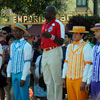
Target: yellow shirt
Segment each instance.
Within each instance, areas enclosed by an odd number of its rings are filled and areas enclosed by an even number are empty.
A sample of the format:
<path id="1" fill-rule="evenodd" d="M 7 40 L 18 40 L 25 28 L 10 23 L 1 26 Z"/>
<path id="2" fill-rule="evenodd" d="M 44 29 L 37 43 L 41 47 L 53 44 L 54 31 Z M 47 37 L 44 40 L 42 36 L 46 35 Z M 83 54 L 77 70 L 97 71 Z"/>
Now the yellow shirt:
<path id="1" fill-rule="evenodd" d="M 81 41 L 80 39 L 79 44 L 70 44 L 67 48 L 66 55 L 66 59 L 64 65 L 62 78 L 65 78 L 67 73 L 67 77 L 72 79 L 76 79 L 83 78 L 83 81 L 86 82 L 87 73 L 89 68 L 90 63 L 91 65 L 92 60 L 91 56 L 92 50 L 91 46 L 87 43 L 85 43 L 82 39 Z"/>

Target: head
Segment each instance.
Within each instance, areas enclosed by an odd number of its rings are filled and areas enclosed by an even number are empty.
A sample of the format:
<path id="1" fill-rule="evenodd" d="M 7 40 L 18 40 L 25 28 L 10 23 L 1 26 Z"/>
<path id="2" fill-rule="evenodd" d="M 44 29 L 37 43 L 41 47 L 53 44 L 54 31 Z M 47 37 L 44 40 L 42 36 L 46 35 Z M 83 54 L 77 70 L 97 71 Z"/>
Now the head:
<path id="1" fill-rule="evenodd" d="M 94 33 L 95 34 L 95 38 L 100 41 L 100 29 L 96 29 Z"/>
<path id="2" fill-rule="evenodd" d="M 11 33 L 12 31 L 12 29 L 10 27 L 6 26 L 7 27 L 3 27 L 2 30 L 2 35 L 4 38 L 5 40 L 7 36 L 7 35 Z"/>
<path id="3" fill-rule="evenodd" d="M 84 35 L 84 33 L 74 32 L 73 35 L 73 41 L 81 41 L 79 40 L 83 39 Z"/>
<path id="4" fill-rule="evenodd" d="M 14 30 L 14 34 L 16 39 L 18 40 L 22 38 L 25 32 L 19 28 L 15 27 Z"/>
<path id="5" fill-rule="evenodd" d="M 6 37 L 6 41 L 8 45 L 11 45 L 15 39 L 14 35 L 10 34 Z"/>
<path id="6" fill-rule="evenodd" d="M 27 40 L 32 46 L 34 38 L 34 37 L 31 36 L 30 35 L 27 39 Z"/>
<path id="7" fill-rule="evenodd" d="M 45 16 L 46 20 L 51 20 L 55 18 L 56 14 L 56 7 L 54 6 L 47 6 L 44 13 L 44 18 Z"/>
<path id="8" fill-rule="evenodd" d="M 72 36 L 70 33 L 65 33 L 65 44 L 69 44 L 71 42 Z"/>

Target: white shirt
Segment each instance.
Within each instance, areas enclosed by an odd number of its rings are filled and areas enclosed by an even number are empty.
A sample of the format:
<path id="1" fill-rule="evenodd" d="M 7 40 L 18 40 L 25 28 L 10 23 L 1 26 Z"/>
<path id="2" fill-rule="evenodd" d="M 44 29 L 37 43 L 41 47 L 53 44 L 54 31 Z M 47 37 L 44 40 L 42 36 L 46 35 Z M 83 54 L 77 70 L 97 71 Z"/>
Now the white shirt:
<path id="1" fill-rule="evenodd" d="M 87 79 L 89 85 L 90 84 L 92 80 L 93 70 L 93 65 L 92 64 L 90 70 L 89 68 Z M 93 64 L 93 58 L 94 50 L 95 46 L 94 45 L 92 52 L 92 62 Z M 98 51 L 96 52 L 99 52 L 100 50 L 100 44 L 98 47 Z"/>
<path id="2" fill-rule="evenodd" d="M 38 57 L 35 64 L 36 66 L 35 73 L 36 77 L 40 78 L 39 77 L 39 65 L 41 57 L 41 55 L 39 56 Z M 41 67 L 41 73 L 42 71 L 42 65 Z"/>
<path id="3" fill-rule="evenodd" d="M 0 54 L 3 55 L 3 51 L 1 43 L 0 46 Z M 2 56 L 0 56 L 0 68 L 1 70 L 2 62 Z"/>
<path id="4" fill-rule="evenodd" d="M 92 62 L 92 55 L 91 57 L 92 53 L 92 48 L 88 43 L 84 46 L 83 51 L 84 59 L 87 63 L 88 60 L 88 62 Z M 82 82 L 87 82 L 88 70 L 90 69 L 90 65 L 88 64 L 86 64 L 85 67 L 83 74 L 83 78 Z M 68 63 L 64 63 L 63 70 L 62 78 L 65 78 L 67 73 L 68 65 Z M 70 43 L 67 48 L 66 55 L 66 59 L 68 62 L 68 52 L 67 52 L 70 46 Z M 74 51 L 77 49 L 78 45 L 76 44 L 75 43 L 73 50 Z M 83 40 L 83 39 L 79 41 L 80 42 L 84 41 Z"/>
<path id="5" fill-rule="evenodd" d="M 27 42 L 24 47 L 24 60 L 31 59 L 32 55 L 32 46 Z M 30 62 L 26 62 L 25 61 L 24 66 L 22 74 L 22 78 L 20 79 L 25 80 L 26 80 L 26 76 L 30 73 L 30 66 L 31 66 Z M 10 59 L 7 67 L 7 77 L 11 77 L 11 61 Z M 12 55 L 12 51 L 10 51 L 10 58 Z M 23 38 L 21 39 L 19 40 L 21 41 L 25 39 Z M 16 47 L 18 47 L 19 43 L 18 44 L 17 42 Z M 11 46 L 12 46 L 12 45 L 11 44 Z M 10 50 L 11 50 L 11 49 L 10 48 Z"/>

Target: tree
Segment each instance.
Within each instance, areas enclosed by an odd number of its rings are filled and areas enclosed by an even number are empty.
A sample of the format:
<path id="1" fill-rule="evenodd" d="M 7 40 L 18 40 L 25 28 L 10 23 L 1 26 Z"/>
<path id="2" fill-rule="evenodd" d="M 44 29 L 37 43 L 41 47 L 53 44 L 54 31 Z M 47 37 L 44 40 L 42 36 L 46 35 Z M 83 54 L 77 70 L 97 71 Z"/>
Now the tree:
<path id="1" fill-rule="evenodd" d="M 91 34 L 90 28 L 95 27 L 93 26 L 97 23 L 100 23 L 100 19 L 99 21 L 100 17 L 95 15 L 93 16 L 85 16 L 77 15 L 79 16 L 74 16 L 70 18 L 68 25 L 68 29 L 71 30 L 73 26 L 85 26 L 87 31 L 90 31 Z"/>
<path id="2" fill-rule="evenodd" d="M 30 15 L 34 13 L 36 15 L 42 15 L 46 6 L 50 5 L 54 5 L 58 8 L 57 9 L 61 10 L 61 6 L 62 6 L 61 0 L 0 0 L 0 11 L 3 9 L 8 8 L 12 9 L 13 13 L 15 13 L 21 15 Z"/>

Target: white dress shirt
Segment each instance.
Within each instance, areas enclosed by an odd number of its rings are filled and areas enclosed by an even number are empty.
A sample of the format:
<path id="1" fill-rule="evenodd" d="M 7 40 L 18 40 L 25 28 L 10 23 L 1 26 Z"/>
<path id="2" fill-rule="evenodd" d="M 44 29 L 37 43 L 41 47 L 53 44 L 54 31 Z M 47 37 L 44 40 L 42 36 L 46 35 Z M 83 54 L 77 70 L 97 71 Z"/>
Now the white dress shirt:
<path id="1" fill-rule="evenodd" d="M 91 66 L 91 67 L 88 72 L 87 80 L 88 84 L 90 84 L 92 80 L 93 70 L 93 64 Z M 92 63 L 93 63 L 93 58 L 94 50 L 95 46 L 94 45 L 92 52 Z M 96 52 L 99 52 L 100 50 L 100 44 L 98 47 L 98 51 Z"/>
<path id="2" fill-rule="evenodd" d="M 24 60 L 30 59 L 31 61 L 32 53 L 32 46 L 27 42 L 24 47 Z M 25 80 L 26 80 L 26 76 L 30 73 L 30 68 L 31 64 L 30 63 L 32 62 L 26 62 L 25 61 L 23 70 L 22 74 L 22 78 L 20 79 Z M 9 62 L 7 68 L 7 77 L 11 77 L 11 60 L 9 60 Z M 10 59 L 12 57 L 12 52 L 10 48 Z M 21 39 L 19 40 L 22 41 L 25 39 L 23 38 Z M 16 47 L 18 47 L 19 43 L 18 44 L 17 42 Z M 12 45 L 11 44 L 11 46 L 12 46 Z"/>
<path id="3" fill-rule="evenodd" d="M 83 49 L 84 61 L 84 62 L 88 62 L 86 61 L 91 62 L 92 62 L 92 50 L 91 46 L 87 43 L 84 47 Z M 83 74 L 83 78 L 82 82 L 87 82 L 87 79 L 88 71 L 90 68 L 90 64 L 86 64 L 85 67 Z M 63 69 L 62 78 L 65 78 L 67 73 L 68 65 L 68 63 L 64 63 Z M 67 52 L 71 44 L 69 44 L 67 48 L 66 54 L 66 58 L 67 62 L 69 57 L 68 56 L 68 52 Z M 77 49 L 78 45 L 76 44 L 75 43 L 73 50 L 74 51 Z M 84 41 L 83 40 L 83 39 L 79 41 L 80 42 Z"/>
<path id="4" fill-rule="evenodd" d="M 41 55 L 37 57 L 39 58 L 36 59 L 36 64 L 35 62 L 36 67 L 35 72 L 36 77 L 40 78 L 39 77 L 39 65 L 41 57 Z M 42 65 L 41 67 L 41 73 L 42 71 Z"/>

